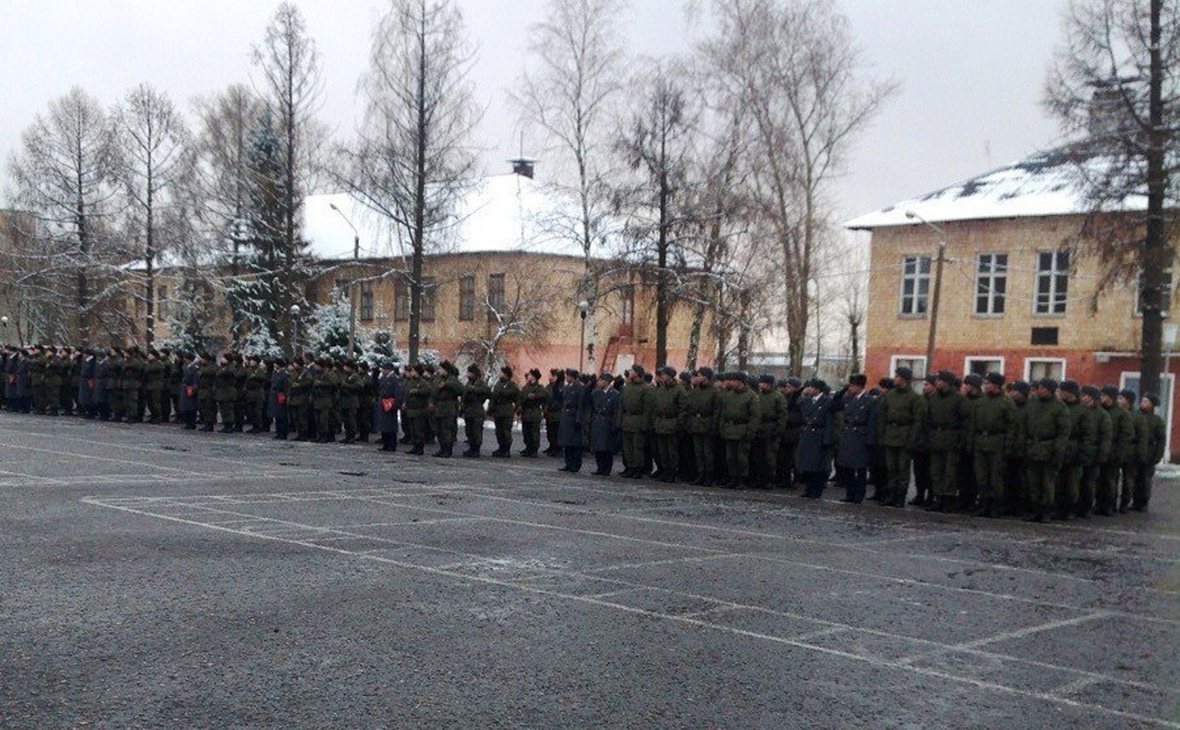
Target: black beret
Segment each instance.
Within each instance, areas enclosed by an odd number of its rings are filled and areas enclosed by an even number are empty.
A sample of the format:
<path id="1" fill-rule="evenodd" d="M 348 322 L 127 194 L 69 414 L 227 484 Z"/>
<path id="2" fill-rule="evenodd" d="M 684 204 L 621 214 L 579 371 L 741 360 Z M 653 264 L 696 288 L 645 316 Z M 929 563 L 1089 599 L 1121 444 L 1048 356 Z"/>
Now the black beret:
<path id="1" fill-rule="evenodd" d="M 1003 386 L 1005 382 L 1005 378 L 1003 374 L 995 371 L 987 373 L 986 380 L 990 383 L 997 386 Z"/>
<path id="2" fill-rule="evenodd" d="M 983 379 L 978 373 L 970 373 L 964 377 L 963 381 L 966 385 L 974 387 L 981 387 L 983 383 Z"/>
<path id="3" fill-rule="evenodd" d="M 850 376 L 848 380 L 848 385 L 854 385 L 864 388 L 867 384 L 867 376 L 861 373 L 857 373 Z"/>
<path id="4" fill-rule="evenodd" d="M 1113 400 L 1117 398 L 1119 394 L 1119 390 L 1118 387 L 1112 384 L 1108 384 L 1103 386 L 1101 390 L 1102 394 L 1107 396 Z"/>
<path id="5" fill-rule="evenodd" d="M 1092 385 L 1086 385 L 1081 388 L 1081 393 L 1096 400 L 1100 397 L 1101 392 L 1100 389 Z"/>
<path id="6" fill-rule="evenodd" d="M 1060 383 L 1059 388 L 1061 391 L 1075 395 L 1079 395 L 1080 391 L 1080 386 L 1075 380 L 1065 380 Z"/>
<path id="7" fill-rule="evenodd" d="M 895 370 L 895 376 L 900 377 L 908 381 L 913 379 L 913 374 L 912 369 L 908 367 L 903 366 L 899 367 Z"/>

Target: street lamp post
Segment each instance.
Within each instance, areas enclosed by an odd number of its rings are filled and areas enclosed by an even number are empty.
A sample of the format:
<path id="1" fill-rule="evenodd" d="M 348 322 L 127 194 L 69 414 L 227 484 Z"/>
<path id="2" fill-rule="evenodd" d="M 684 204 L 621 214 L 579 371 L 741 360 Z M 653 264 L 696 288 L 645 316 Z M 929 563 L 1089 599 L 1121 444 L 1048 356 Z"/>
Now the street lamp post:
<path id="1" fill-rule="evenodd" d="M 926 373 L 932 372 L 938 316 L 939 312 L 942 276 L 945 258 L 945 251 L 947 244 L 947 236 L 945 230 L 939 226 L 925 219 L 912 210 L 907 210 L 903 212 L 907 219 L 915 219 L 929 227 L 939 235 L 934 284 L 930 309 L 930 320 L 926 353 Z"/>
<path id="2" fill-rule="evenodd" d="M 577 306 L 580 314 L 581 322 L 581 331 L 579 353 L 579 373 L 584 367 L 585 355 L 586 351 L 585 338 L 586 320 L 588 311 L 590 307 L 590 303 L 585 300 L 581 300 Z"/>
<path id="3" fill-rule="evenodd" d="M 292 322 L 293 339 L 291 352 L 293 356 L 297 356 L 301 354 L 299 351 L 299 316 L 302 309 L 296 304 L 290 307 L 289 312 Z"/>
<path id="4" fill-rule="evenodd" d="M 348 354 L 350 358 L 355 354 L 356 304 L 353 288 L 353 282 L 350 280 L 348 284 L 348 290 L 350 306 Z M 329 203 L 330 208 L 338 214 L 352 230 L 354 234 L 354 261 L 359 261 L 359 233 L 356 228 L 350 220 L 334 203 Z"/>

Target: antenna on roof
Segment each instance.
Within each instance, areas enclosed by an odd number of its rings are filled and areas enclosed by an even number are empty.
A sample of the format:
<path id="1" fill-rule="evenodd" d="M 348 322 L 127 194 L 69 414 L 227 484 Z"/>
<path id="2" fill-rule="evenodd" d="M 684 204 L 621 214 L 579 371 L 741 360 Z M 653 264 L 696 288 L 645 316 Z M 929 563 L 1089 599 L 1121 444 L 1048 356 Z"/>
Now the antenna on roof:
<path id="1" fill-rule="evenodd" d="M 512 166 L 513 173 L 530 179 L 534 179 L 536 159 L 525 157 L 523 152 L 524 146 L 524 133 L 522 129 L 520 133 L 519 151 L 518 158 L 507 160 Z"/>

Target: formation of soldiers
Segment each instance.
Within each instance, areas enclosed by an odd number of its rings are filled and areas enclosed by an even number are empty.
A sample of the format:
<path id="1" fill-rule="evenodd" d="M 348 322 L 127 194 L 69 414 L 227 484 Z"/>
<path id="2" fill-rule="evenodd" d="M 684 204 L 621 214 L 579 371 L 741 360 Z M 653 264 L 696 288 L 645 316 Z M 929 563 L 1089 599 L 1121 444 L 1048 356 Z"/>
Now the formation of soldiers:
<path id="1" fill-rule="evenodd" d="M 265 433 L 282 440 L 365 443 L 376 433 L 383 451 L 396 451 L 401 440 L 418 456 L 435 443 L 434 457 L 452 458 L 462 416 L 467 458 L 481 458 L 486 420 L 493 421 L 496 458 L 510 458 L 519 422 L 524 457 L 563 456 L 562 471 L 580 472 L 586 452 L 594 455 L 597 476 L 610 476 L 621 452 L 624 477 L 737 488 L 803 488 L 803 497 L 818 499 L 832 479 L 847 490 L 843 502 L 860 503 L 867 498 L 897 508 L 918 504 L 934 511 L 966 511 L 985 517 L 1022 516 L 1039 521 L 1148 509 L 1155 466 L 1163 457 L 1166 437 L 1157 395 L 1066 381 L 1008 382 L 999 374 L 957 376 L 949 370 L 927 376 L 917 389 L 911 370 L 903 367 L 871 388 L 864 374 L 855 374 L 836 392 L 820 379 L 758 377 L 701 367 L 691 372 L 633 366 L 620 376 L 553 369 L 543 385 L 540 370 L 530 370 L 519 385 L 511 367 L 502 367 L 491 386 L 478 366 L 470 364 L 463 376 L 452 362 L 398 366 L 389 358 L 376 364 L 309 354 L 287 361 L 226 352 L 219 356 L 139 347 L 92 349 L 34 346 L 0 351 L 6 410 L 130 423 L 182 423 L 187 430 Z"/>

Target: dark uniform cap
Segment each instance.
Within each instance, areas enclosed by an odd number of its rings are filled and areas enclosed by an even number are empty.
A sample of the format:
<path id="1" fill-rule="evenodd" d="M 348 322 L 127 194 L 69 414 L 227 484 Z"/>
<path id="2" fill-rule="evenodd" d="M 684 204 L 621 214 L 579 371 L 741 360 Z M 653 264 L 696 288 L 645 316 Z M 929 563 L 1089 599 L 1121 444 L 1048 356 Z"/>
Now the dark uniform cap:
<path id="1" fill-rule="evenodd" d="M 1150 401 L 1152 404 L 1153 408 L 1159 408 L 1161 400 L 1159 395 L 1155 393 L 1146 393 L 1142 396 Z"/>
<path id="2" fill-rule="evenodd" d="M 912 380 L 913 377 L 913 373 L 911 368 L 904 366 L 898 367 L 895 371 L 895 376 L 900 377 L 908 381 Z"/>
<path id="3" fill-rule="evenodd" d="M 646 372 L 643 366 L 637 364 L 631 366 L 631 370 L 634 375 L 644 376 Z"/>
<path id="4" fill-rule="evenodd" d="M 701 367 L 696 370 L 696 374 L 700 376 L 710 380 L 714 379 L 714 372 L 711 368 L 707 367 Z"/>
<path id="5" fill-rule="evenodd" d="M 939 381 L 938 374 L 934 373 L 929 373 L 924 376 L 923 380 L 928 383 L 935 384 Z"/>
<path id="6" fill-rule="evenodd" d="M 536 368 L 531 369 L 528 373 L 533 376 L 535 379 L 540 380 L 542 376 L 542 374 L 540 370 Z"/>
<path id="7" fill-rule="evenodd" d="M 867 376 L 861 373 L 857 373 L 850 376 L 848 380 L 848 385 L 856 385 L 863 388 L 867 385 Z"/>
<path id="8" fill-rule="evenodd" d="M 986 378 L 987 382 L 997 386 L 1003 386 L 1005 382 L 1005 378 L 1003 374 L 994 371 L 987 373 Z"/>
<path id="9" fill-rule="evenodd" d="M 513 377 L 513 370 L 511 367 L 506 365 L 501 368 L 500 372 L 504 374 L 509 378 Z"/>
<path id="10" fill-rule="evenodd" d="M 686 370 L 679 373 L 679 379 L 685 382 L 689 382 L 693 376 L 692 372 Z"/>
<path id="11" fill-rule="evenodd" d="M 882 389 L 891 389 L 893 386 L 893 381 L 887 377 L 883 377 L 878 380 L 877 386 Z"/>
<path id="12" fill-rule="evenodd" d="M 1134 390 L 1129 389 L 1125 389 L 1120 391 L 1120 395 L 1133 404 L 1137 400 L 1137 395 Z"/>
<path id="13" fill-rule="evenodd" d="M 1092 385 L 1086 385 L 1081 388 L 1081 393 L 1090 397 L 1096 400 L 1100 397 L 1101 393 L 1100 389 Z"/>
<path id="14" fill-rule="evenodd" d="M 801 388 L 803 385 L 803 381 L 799 378 L 795 376 L 791 376 L 786 379 L 786 383 L 796 388 Z"/>
<path id="15" fill-rule="evenodd" d="M 1119 394 L 1119 390 L 1118 387 L 1112 384 L 1104 385 L 1101 390 L 1102 394 L 1107 396 L 1113 400 L 1117 398 Z"/>
<path id="16" fill-rule="evenodd" d="M 745 384 L 749 384 L 749 379 L 746 373 L 742 372 L 735 372 L 731 374 L 731 379 L 740 383 Z"/>
<path id="17" fill-rule="evenodd" d="M 937 378 L 939 381 L 954 385 L 957 379 L 954 373 L 946 368 L 937 372 Z"/>
<path id="18" fill-rule="evenodd" d="M 1076 381 L 1070 380 L 1064 380 L 1059 384 L 1059 389 L 1064 392 L 1070 393 L 1076 396 L 1080 394 L 1080 386 Z"/>
<path id="19" fill-rule="evenodd" d="M 1043 388 L 1051 392 L 1055 392 L 1058 387 L 1057 381 L 1052 378 L 1046 377 L 1036 382 L 1037 387 Z"/>
<path id="20" fill-rule="evenodd" d="M 472 362 L 466 369 L 467 373 L 476 375 L 478 377 L 482 375 L 482 372 L 478 365 Z"/>
<path id="21" fill-rule="evenodd" d="M 983 383 L 983 379 L 978 373 L 970 373 L 964 377 L 963 381 L 966 385 L 976 387 L 981 387 Z"/>
<path id="22" fill-rule="evenodd" d="M 759 384 L 765 383 L 773 386 L 775 382 L 774 376 L 769 374 L 761 374 L 758 378 Z"/>
<path id="23" fill-rule="evenodd" d="M 1030 385 L 1026 382 L 1022 380 L 1016 380 L 1011 383 L 1011 389 L 1019 392 L 1026 396 L 1028 395 L 1031 389 Z"/>

